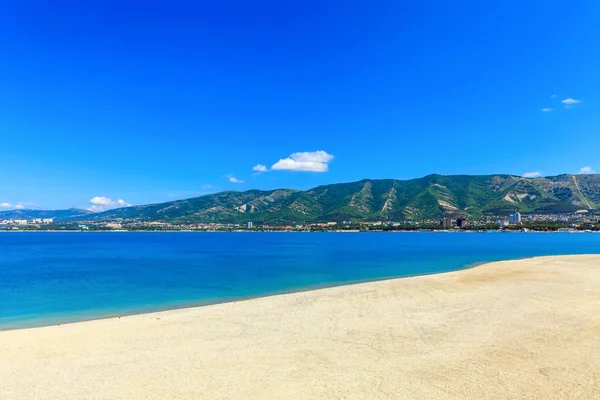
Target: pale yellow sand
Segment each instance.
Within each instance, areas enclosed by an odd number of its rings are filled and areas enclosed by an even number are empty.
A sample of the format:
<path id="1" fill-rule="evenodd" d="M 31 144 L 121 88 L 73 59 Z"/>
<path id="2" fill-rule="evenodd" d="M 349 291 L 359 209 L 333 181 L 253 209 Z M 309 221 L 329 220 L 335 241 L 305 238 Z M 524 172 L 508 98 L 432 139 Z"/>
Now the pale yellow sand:
<path id="1" fill-rule="evenodd" d="M 41 399 L 466 399 L 600 399 L 600 256 L 568 256 L 495 263 L 460 272 L 368 283 L 212 306 L 26 330 L 0 332 L 0 398 L 4 400 Z"/>

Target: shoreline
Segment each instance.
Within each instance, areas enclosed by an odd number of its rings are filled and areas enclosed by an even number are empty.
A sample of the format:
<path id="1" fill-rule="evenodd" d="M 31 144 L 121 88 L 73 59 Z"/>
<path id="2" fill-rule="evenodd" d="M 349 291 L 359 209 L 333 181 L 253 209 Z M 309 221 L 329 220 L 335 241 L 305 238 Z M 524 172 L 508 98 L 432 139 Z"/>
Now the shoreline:
<path id="1" fill-rule="evenodd" d="M 194 309 L 221 305 L 225 304 L 249 301 L 259 299 L 290 295 L 314 291 L 325 290 L 334 288 L 367 284 L 371 283 L 391 281 L 438 275 L 450 274 L 462 271 L 485 266 L 489 264 L 510 261 L 517 261 L 534 260 L 539 258 L 554 257 L 589 256 L 595 256 L 595 254 L 577 254 L 572 255 L 534 256 L 504 260 L 475 262 L 463 266 L 459 268 L 448 271 L 426 273 L 402 276 L 377 278 L 323 286 L 308 287 L 301 289 L 290 289 L 261 295 L 241 297 L 239 298 L 221 301 L 194 302 L 190 305 L 162 308 L 158 307 L 154 310 L 99 316 L 87 318 L 67 318 L 66 322 L 39 323 L 25 324 L 24 326 L 9 328 L 4 328 L 0 324 L 0 333 L 10 331 L 27 330 L 43 328 L 55 326 L 62 326 L 95 321 L 118 319 L 141 315 L 148 315 L 173 311 Z M 41 317 L 38 321 L 44 320 Z"/>
<path id="2" fill-rule="evenodd" d="M 550 233 L 562 234 L 571 233 L 600 234 L 600 230 L 582 230 L 574 229 L 569 231 L 547 230 L 529 230 L 525 232 L 511 229 L 505 230 L 498 229 L 488 230 L 472 230 L 468 229 L 446 230 L 434 230 L 425 228 L 421 230 L 417 229 L 411 230 L 318 230 L 311 231 L 307 230 L 230 230 L 196 230 L 192 229 L 182 230 L 83 230 L 0 230 L 0 233 L 459 233 L 511 233 L 515 234 Z"/>
<path id="3" fill-rule="evenodd" d="M 600 393 L 600 358 L 597 352 L 597 339 L 600 332 L 600 254 L 538 257 L 488 263 L 456 271 L 376 281 L 212 305 L 26 329 L 0 331 L 0 381 L 0 398 L 19 400 L 38 398 L 69 400 L 85 398 L 130 400 L 176 398 L 180 399 L 281 398 L 413 399 L 504 398 L 555 399 L 597 398 Z"/>

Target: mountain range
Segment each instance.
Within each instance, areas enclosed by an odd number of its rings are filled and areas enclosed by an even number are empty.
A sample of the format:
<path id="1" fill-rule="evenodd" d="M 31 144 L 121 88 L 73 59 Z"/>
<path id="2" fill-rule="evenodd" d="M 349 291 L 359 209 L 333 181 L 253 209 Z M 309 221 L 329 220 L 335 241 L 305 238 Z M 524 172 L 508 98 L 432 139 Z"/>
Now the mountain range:
<path id="1" fill-rule="evenodd" d="M 87 210 L 74 208 L 63 210 L 43 210 L 21 209 L 10 210 L 4 211 L 0 211 L 0 220 L 25 220 L 38 219 L 53 218 L 57 220 L 82 219 L 93 213 Z"/>
<path id="2" fill-rule="evenodd" d="M 526 178 L 509 175 L 458 175 L 446 176 L 434 174 L 422 178 L 407 180 L 383 179 L 367 179 L 356 182 L 325 185 L 303 191 L 290 189 L 235 191 L 228 191 L 192 198 L 156 204 L 126 207 L 98 213 L 75 209 L 58 211 L 22 210 L 0 212 L 0 219 L 30 216 L 34 218 L 53 218 L 63 221 L 131 219 L 145 221 L 161 221 L 175 223 L 242 223 L 248 221 L 259 223 L 282 223 L 327 221 L 420 220 L 462 215 L 477 217 L 488 215 L 505 215 L 517 211 L 524 213 L 568 213 L 580 210 L 593 210 L 600 207 L 600 175 L 572 175 L 566 174 L 550 177 Z"/>

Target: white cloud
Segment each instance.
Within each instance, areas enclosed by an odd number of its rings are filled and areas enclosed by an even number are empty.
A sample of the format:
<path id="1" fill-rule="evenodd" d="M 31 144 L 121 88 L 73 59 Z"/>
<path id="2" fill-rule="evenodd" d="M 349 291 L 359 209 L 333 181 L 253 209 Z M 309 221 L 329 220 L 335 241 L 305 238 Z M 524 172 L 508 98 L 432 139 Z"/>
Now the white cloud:
<path id="1" fill-rule="evenodd" d="M 553 94 L 549 97 L 552 99 L 556 98 L 558 96 L 555 94 Z"/>
<path id="2" fill-rule="evenodd" d="M 124 207 L 128 207 L 133 204 L 129 203 L 122 199 L 119 199 L 115 201 L 109 198 L 102 196 L 96 196 L 89 200 L 89 202 L 92 205 L 86 209 L 89 211 L 96 212 L 100 212 L 105 211 L 116 208 Z"/>
<path id="3" fill-rule="evenodd" d="M 37 204 L 33 203 L 27 203 L 21 202 L 14 204 L 12 204 L 8 202 L 2 202 L 4 203 L 0 203 L 0 208 L 13 209 L 24 209 L 28 206 L 34 206 Z"/>
<path id="4" fill-rule="evenodd" d="M 328 171 L 328 163 L 335 157 L 322 150 L 318 151 L 310 152 L 299 152 L 291 154 L 288 158 L 281 159 L 270 168 L 273 170 L 288 170 L 293 171 L 316 172 L 324 172 Z"/>
<path id="5" fill-rule="evenodd" d="M 541 108 L 541 111 L 544 112 L 550 112 L 554 110 L 554 108 Z"/>
<path id="6" fill-rule="evenodd" d="M 92 204 L 97 205 L 110 205 L 112 202 L 113 201 L 109 198 L 102 196 L 98 196 L 94 197 L 88 201 Z"/>
<path id="7" fill-rule="evenodd" d="M 208 184 L 204 184 L 206 185 L 202 185 L 201 188 L 203 190 L 207 190 L 212 189 L 212 185 Z"/>
<path id="8" fill-rule="evenodd" d="M 533 171 L 535 172 L 527 172 L 523 174 L 523 177 L 526 178 L 537 178 L 542 176 L 541 172 L 537 171 Z"/>
<path id="9" fill-rule="evenodd" d="M 265 166 L 261 164 L 257 164 L 257 165 L 253 167 L 253 171 L 259 172 L 260 173 L 269 171 L 267 170 L 269 169 Z"/>
<path id="10" fill-rule="evenodd" d="M 244 181 L 236 178 L 231 174 L 227 175 L 226 176 L 226 177 L 230 183 L 233 183 L 240 184 L 244 183 Z"/>
<path id="11" fill-rule="evenodd" d="M 569 97 L 561 101 L 563 104 L 567 105 L 571 105 L 576 104 L 582 102 L 579 100 L 577 100 L 573 98 Z"/>
<path id="12" fill-rule="evenodd" d="M 589 174 L 595 174 L 596 172 L 593 168 L 589 166 L 585 166 L 580 169 L 579 174 L 584 174 L 582 175 Z"/>

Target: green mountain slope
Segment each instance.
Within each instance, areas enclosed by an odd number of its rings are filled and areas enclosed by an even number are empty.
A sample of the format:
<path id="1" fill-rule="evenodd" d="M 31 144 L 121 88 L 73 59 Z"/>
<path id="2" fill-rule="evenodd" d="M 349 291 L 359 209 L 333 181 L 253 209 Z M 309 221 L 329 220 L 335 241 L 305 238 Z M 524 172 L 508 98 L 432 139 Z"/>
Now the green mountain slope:
<path id="1" fill-rule="evenodd" d="M 371 180 L 321 186 L 305 191 L 282 189 L 267 191 L 252 190 L 244 192 L 229 191 L 188 199 L 156 204 L 123 208 L 86 216 L 86 219 L 104 220 L 121 219 L 133 219 L 179 223 L 205 222 L 236 223 L 251 221 L 258 223 L 288 223 L 299 222 L 357 220 L 423 220 L 455 215 L 468 215 L 475 217 L 486 215 L 506 215 L 515 211 L 543 213 L 565 213 L 585 209 L 597 209 L 600 205 L 600 175 L 566 175 L 530 179 L 508 175 L 494 175 L 476 176 L 460 175 L 452 176 L 430 175 L 422 178 L 402 181 L 393 179 Z"/>

